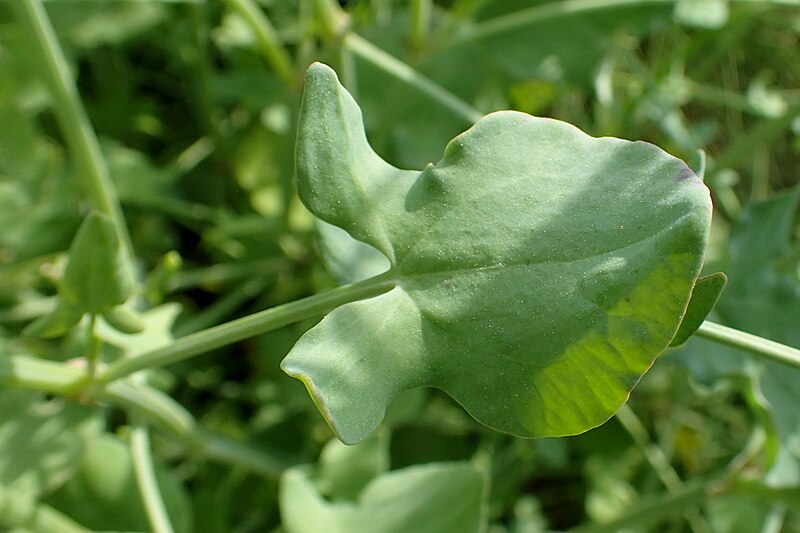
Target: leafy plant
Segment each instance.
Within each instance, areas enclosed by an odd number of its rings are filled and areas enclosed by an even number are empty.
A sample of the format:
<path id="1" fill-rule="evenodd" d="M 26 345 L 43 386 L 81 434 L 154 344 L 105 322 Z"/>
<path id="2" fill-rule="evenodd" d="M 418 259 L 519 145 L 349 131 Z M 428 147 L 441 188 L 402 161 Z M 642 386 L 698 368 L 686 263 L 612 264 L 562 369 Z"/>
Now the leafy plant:
<path id="1" fill-rule="evenodd" d="M 0 420 L 0 527 L 15 531 L 329 531 L 334 532 L 617 530 L 769 531 L 798 529 L 800 474 L 796 385 L 800 365 L 796 321 L 800 290 L 797 246 L 796 121 L 800 107 L 792 83 L 800 73 L 791 47 L 799 39 L 792 2 L 595 1 L 479 2 L 299 2 L 29 2 L 0 3 L 0 93 Z"/>

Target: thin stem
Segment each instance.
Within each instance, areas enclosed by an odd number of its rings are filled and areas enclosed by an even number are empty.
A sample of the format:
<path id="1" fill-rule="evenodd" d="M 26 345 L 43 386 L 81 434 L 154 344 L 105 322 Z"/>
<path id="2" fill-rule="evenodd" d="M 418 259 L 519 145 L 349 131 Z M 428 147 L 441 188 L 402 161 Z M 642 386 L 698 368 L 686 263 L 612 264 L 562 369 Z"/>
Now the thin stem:
<path id="1" fill-rule="evenodd" d="M 451 111 L 470 125 L 480 119 L 484 115 L 469 104 L 428 78 L 424 76 L 407 64 L 384 51 L 354 33 L 348 33 L 344 40 L 344 46 L 354 54 L 382 69 L 386 72 L 416 89 Z"/>
<path id="2" fill-rule="evenodd" d="M 700 327 L 695 334 L 700 337 L 732 347 L 740 349 L 771 360 L 800 369 L 800 350 L 764 338 L 708 321 L 705 321 Z"/>
<path id="3" fill-rule="evenodd" d="M 220 323 L 238 309 L 246 302 L 253 299 L 264 290 L 270 279 L 266 278 L 254 278 L 230 290 L 209 306 L 193 315 L 184 322 L 178 324 L 174 330 L 174 335 L 179 338 Z"/>
<path id="4" fill-rule="evenodd" d="M 718 492 L 718 483 L 714 481 L 683 486 L 678 491 L 665 495 L 660 498 L 645 501 L 635 506 L 631 510 L 619 517 L 601 524 L 588 524 L 572 530 L 576 533 L 613 533 L 629 529 L 643 529 L 648 525 L 658 522 L 664 519 L 684 512 L 688 509 L 702 503 L 711 496 Z"/>
<path id="5" fill-rule="evenodd" d="M 627 6 L 640 6 L 650 4 L 672 4 L 677 0 L 565 0 L 560 2 L 554 2 L 521 10 L 505 15 L 493 18 L 477 25 L 473 29 L 454 39 L 450 44 L 459 44 L 504 34 L 513 31 L 518 30 L 532 24 L 594 11 L 599 11 Z"/>
<path id="6" fill-rule="evenodd" d="M 7 357 L 0 357 L 0 385 L 43 391 L 66 396 L 70 396 L 83 388 L 89 381 L 85 370 L 75 366 L 21 355 L 14 355 Z"/>
<path id="7" fill-rule="evenodd" d="M 95 391 L 90 392 L 92 399 L 110 403 L 140 417 L 149 424 L 155 424 L 165 429 L 182 440 L 187 448 L 198 450 L 201 446 L 201 439 L 197 438 L 198 426 L 191 414 L 180 404 L 164 393 L 153 388 L 142 384 L 135 384 L 122 380 Z"/>
<path id="8" fill-rule="evenodd" d="M 132 256 L 131 241 L 115 191 L 95 133 L 84 108 L 64 55 L 45 10 L 40 0 L 11 1 L 17 20 L 30 40 L 35 61 L 41 65 L 45 81 L 53 100 L 52 108 L 71 154 L 75 160 L 79 175 L 94 207 L 110 216 L 121 241 L 128 255 Z"/>
<path id="9" fill-rule="evenodd" d="M 347 47 L 340 47 L 340 74 L 343 86 L 345 87 L 356 100 L 359 100 L 357 68 L 355 59 L 352 52 Z"/>
<path id="10" fill-rule="evenodd" d="M 680 490 L 683 485 L 682 481 L 662 449 L 651 441 L 648 431 L 630 407 L 626 403 L 616 414 L 617 419 L 632 438 L 669 492 L 674 493 Z M 698 532 L 708 532 L 712 530 L 697 509 L 688 509 L 684 515 L 692 530 Z"/>
<path id="11" fill-rule="evenodd" d="M 244 468 L 267 477 L 274 478 L 293 463 L 288 460 L 273 456 L 267 452 L 242 443 L 211 434 L 204 430 L 181 404 L 159 390 L 143 385 L 120 380 L 94 393 L 94 399 L 108 402 L 131 412 L 149 424 L 154 424 L 165 430 L 180 441 L 190 454 Z"/>
<path id="12" fill-rule="evenodd" d="M 330 41 L 336 40 L 339 36 L 343 34 L 349 23 L 349 17 L 342 9 L 338 3 L 333 0 L 311 0 L 316 19 L 321 27 L 324 38 Z"/>
<path id="13" fill-rule="evenodd" d="M 412 49 L 419 50 L 423 48 L 428 36 L 430 30 L 432 7 L 432 0 L 411 0 L 410 5 L 410 33 L 409 38 Z"/>
<path id="14" fill-rule="evenodd" d="M 516 11 L 507 15 L 496 17 L 476 25 L 472 30 L 454 38 L 450 43 L 454 45 L 492 37 L 521 29 L 529 25 L 596 11 L 601 11 L 623 7 L 638 7 L 648 5 L 667 5 L 675 3 L 679 0 L 563 0 Z M 734 0 L 741 3 L 782 5 L 797 6 L 796 0 Z"/>
<path id="15" fill-rule="evenodd" d="M 150 445 L 148 431 L 143 425 L 133 429 L 131 436 L 131 451 L 134 473 L 147 516 L 154 533 L 175 533 L 163 500 L 156 476 Z"/>
<path id="16" fill-rule="evenodd" d="M 111 382 L 144 369 L 171 364 L 247 338 L 255 336 L 307 318 L 318 316 L 346 303 L 380 295 L 395 286 L 387 274 L 357 283 L 336 288 L 330 291 L 285 304 L 180 338 L 168 345 L 139 355 L 122 359 L 114 363 L 98 376 L 97 382 L 103 384 Z"/>
<path id="17" fill-rule="evenodd" d="M 712 175 L 722 169 L 735 167 L 751 157 L 753 149 L 764 143 L 768 143 L 786 131 L 797 117 L 800 117 L 800 102 L 790 107 L 779 117 L 764 120 L 739 137 L 712 161 L 714 165 L 711 171 Z"/>
<path id="18" fill-rule="evenodd" d="M 283 45 L 275 29 L 263 11 L 257 6 L 253 0 L 227 0 L 228 4 L 241 16 L 256 36 L 262 54 L 283 82 L 290 86 L 295 84 L 295 78 L 290 55 Z"/>
<path id="19" fill-rule="evenodd" d="M 761 530 L 761 533 L 780 533 L 783 529 L 783 528 L 787 513 L 787 507 L 783 504 L 773 504 L 770 508 Z"/>
<path id="20" fill-rule="evenodd" d="M 668 459 L 660 447 L 655 445 L 650 441 L 650 437 L 645 427 L 630 407 L 626 403 L 616 414 L 617 419 L 632 438 L 636 444 L 642 451 L 648 461 L 666 488 L 672 492 L 679 489 L 683 484 L 680 478 L 673 468 Z"/>
<path id="21" fill-rule="evenodd" d="M 95 333 L 97 314 L 90 314 L 89 324 L 87 325 L 87 329 L 85 357 L 87 362 L 88 374 L 92 380 L 96 374 L 97 366 L 102 350 L 102 341 Z"/>
<path id="22" fill-rule="evenodd" d="M 204 445 L 203 456 L 208 459 L 231 465 L 238 466 L 268 478 L 277 478 L 281 472 L 292 465 L 290 461 L 275 457 L 271 454 L 238 441 L 211 435 L 207 435 L 204 439 Z"/>

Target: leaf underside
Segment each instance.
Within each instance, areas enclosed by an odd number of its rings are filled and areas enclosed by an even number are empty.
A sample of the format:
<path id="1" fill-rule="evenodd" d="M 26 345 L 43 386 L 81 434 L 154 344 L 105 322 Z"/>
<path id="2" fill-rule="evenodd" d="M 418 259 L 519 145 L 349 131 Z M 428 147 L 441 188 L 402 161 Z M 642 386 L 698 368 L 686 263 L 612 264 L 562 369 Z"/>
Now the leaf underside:
<path id="1" fill-rule="evenodd" d="M 668 346 L 682 319 L 702 262 L 712 210 L 708 190 L 684 163 L 648 143 L 590 137 L 569 124 L 510 111 L 491 113 L 447 145 L 442 160 L 419 171 L 400 170 L 386 163 L 368 146 L 359 107 L 328 66 L 314 63 L 308 71 L 298 136 L 297 157 L 298 192 L 305 205 L 319 218 L 345 230 L 353 237 L 376 248 L 388 258 L 394 288 L 380 296 L 340 306 L 302 337 L 283 362 L 282 369 L 303 381 L 339 438 L 348 444 L 360 441 L 379 425 L 388 404 L 399 392 L 424 385 L 446 391 L 482 424 L 526 438 L 581 433 L 604 422 L 618 409 L 658 354 Z"/>

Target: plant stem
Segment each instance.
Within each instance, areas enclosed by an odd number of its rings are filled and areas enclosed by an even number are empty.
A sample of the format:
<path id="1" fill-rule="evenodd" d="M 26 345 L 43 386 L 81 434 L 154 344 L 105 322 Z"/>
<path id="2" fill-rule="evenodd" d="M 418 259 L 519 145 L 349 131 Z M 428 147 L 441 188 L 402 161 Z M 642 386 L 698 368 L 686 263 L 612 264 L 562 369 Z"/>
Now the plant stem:
<path id="1" fill-rule="evenodd" d="M 394 285 L 388 275 L 382 275 L 357 283 L 336 288 L 330 291 L 285 304 L 180 338 L 168 345 L 142 354 L 120 360 L 112 364 L 98 376 L 97 383 L 105 384 L 147 368 L 171 364 L 250 337 L 261 334 L 304 319 L 321 315 L 343 304 L 379 295 L 391 289 Z"/>
<path id="2" fill-rule="evenodd" d="M 93 313 L 90 315 L 89 324 L 87 325 L 85 357 L 87 362 L 88 374 L 92 380 L 96 374 L 97 366 L 101 354 L 102 346 L 102 342 L 95 332 L 97 315 Z"/>
<path id="3" fill-rule="evenodd" d="M 740 349 L 771 360 L 800 369 L 800 350 L 764 338 L 708 321 L 705 321 L 694 335 L 732 347 Z"/>
<path id="4" fill-rule="evenodd" d="M 667 5 L 675 3 L 679 0 L 563 0 L 516 11 L 507 15 L 500 16 L 478 24 L 471 30 L 453 39 L 449 44 L 454 45 L 492 37 L 523 28 L 528 25 L 581 14 L 623 7 L 638 7 L 646 5 Z M 797 6 L 796 0 L 734 0 L 743 3 L 764 4 Z"/>
<path id="5" fill-rule="evenodd" d="M 630 528 L 635 530 L 642 529 L 649 525 L 664 519 L 684 512 L 691 507 L 698 505 L 717 492 L 718 482 L 706 482 L 683 486 L 677 491 L 656 499 L 646 500 L 635 506 L 628 512 L 617 518 L 601 524 L 589 524 L 573 529 L 573 533 L 615 533 Z"/>
<path id="6" fill-rule="evenodd" d="M 649 434 L 644 426 L 630 407 L 626 403 L 616 414 L 617 419 L 628 433 L 643 453 L 645 457 L 657 474 L 659 478 L 667 489 L 672 492 L 679 489 L 682 485 L 682 481 L 671 465 L 668 459 L 661 448 L 651 443 Z"/>
<path id="7" fill-rule="evenodd" d="M 119 381 L 92 392 L 91 397 L 96 400 L 110 403 L 140 417 L 147 423 L 153 423 L 167 430 L 184 441 L 186 448 L 201 448 L 201 439 L 194 437 L 197 433 L 197 423 L 190 413 L 180 404 L 167 395 L 151 387 L 140 384 L 135 384 L 125 381 Z"/>
<path id="8" fill-rule="evenodd" d="M 521 10 L 505 15 L 494 18 L 476 25 L 473 29 L 452 40 L 450 44 L 460 44 L 504 34 L 536 23 L 579 14 L 627 6 L 640 6 L 650 4 L 672 4 L 677 0 L 565 0 L 560 2 L 554 2 Z"/>
<path id="9" fill-rule="evenodd" d="M 202 429 L 189 412 L 179 403 L 166 394 L 151 387 L 122 380 L 104 387 L 88 388 L 89 382 L 86 372 L 82 369 L 64 364 L 18 355 L 0 359 L 0 385 L 41 391 L 68 396 L 84 391 L 84 399 L 106 402 L 130 412 L 149 424 L 155 424 L 179 440 L 189 452 L 213 460 L 241 467 L 264 476 L 274 478 L 293 463 L 289 460 L 271 455 L 267 452 L 242 443 L 211 434 Z M 0 494 L 0 523 L 2 520 L 2 494 Z"/>
<path id="10" fill-rule="evenodd" d="M 734 167 L 751 157 L 753 149 L 763 144 L 768 143 L 788 129 L 796 118 L 800 116 L 800 102 L 790 107 L 779 117 L 764 120 L 739 137 L 720 154 L 716 158 L 710 171 L 712 175 L 722 169 Z"/>
<path id="11" fill-rule="evenodd" d="M 276 457 L 267 452 L 234 440 L 211 435 L 206 435 L 204 439 L 203 457 L 226 464 L 242 467 L 251 472 L 270 478 L 277 478 L 287 468 L 294 465 L 291 461 Z"/>
<path id="12" fill-rule="evenodd" d="M 421 50 L 427 40 L 430 29 L 432 6 L 431 0 L 411 0 L 410 5 L 410 34 L 409 36 L 410 44 L 413 50 Z"/>
<path id="13" fill-rule="evenodd" d="M 321 28 L 325 39 L 329 41 L 334 41 L 342 34 L 349 23 L 349 17 L 342 9 L 338 3 L 333 0 L 311 0 L 315 16 Z"/>
<path id="14" fill-rule="evenodd" d="M 782 504 L 773 504 L 770 509 L 766 517 L 760 533 L 778 533 L 782 532 L 787 513 L 787 507 Z"/>
<path id="15" fill-rule="evenodd" d="M 439 85 L 418 72 L 410 66 L 377 47 L 354 33 L 348 33 L 344 39 L 344 46 L 354 54 L 380 68 L 398 79 L 403 81 L 451 111 L 470 125 L 481 118 L 483 114 L 469 104 Z"/>
<path id="16" fill-rule="evenodd" d="M 139 426 L 133 429 L 131 436 L 131 451 L 134 473 L 147 516 L 154 533 L 175 533 L 163 500 L 157 481 L 154 464 L 151 452 L 148 430 L 143 426 Z"/>
<path id="17" fill-rule="evenodd" d="M 0 357 L 0 385 L 43 391 L 68 396 L 74 394 L 86 385 L 89 381 L 85 370 L 64 363 L 60 363 L 19 355 L 14 355 L 7 357 Z"/>
<path id="18" fill-rule="evenodd" d="M 265 451 L 250 446 L 246 444 L 210 434 L 204 430 L 181 404 L 162 392 L 145 385 L 132 383 L 125 381 L 118 381 L 94 393 L 94 398 L 123 408 L 139 417 L 145 422 L 158 425 L 180 441 L 190 454 L 240 467 L 267 477 L 274 478 L 291 465 L 291 461 L 271 455 Z"/>
<path id="19" fill-rule="evenodd" d="M 17 20 L 31 42 L 35 61 L 42 66 L 42 74 L 53 100 L 52 108 L 81 178 L 93 206 L 111 217 L 120 240 L 129 257 L 132 257 L 132 247 L 130 238 L 114 188 L 95 133 L 84 108 L 64 55 L 41 0 L 11 1 Z"/>
<path id="20" fill-rule="evenodd" d="M 683 482 L 670 463 L 666 455 L 660 447 L 652 442 L 646 428 L 630 407 L 626 403 L 616 414 L 617 419 L 632 438 L 669 492 L 673 494 L 682 488 Z M 687 509 L 684 516 L 692 530 L 696 532 L 710 532 L 711 528 L 696 509 Z"/>
<path id="21" fill-rule="evenodd" d="M 260 50 L 269 64 L 285 84 L 291 87 L 295 85 L 296 81 L 290 55 L 284 47 L 274 27 L 261 9 L 257 6 L 253 0 L 227 0 L 228 4 L 241 16 L 256 36 Z"/>
<path id="22" fill-rule="evenodd" d="M 175 336 L 179 338 L 220 323 L 245 303 L 252 300 L 263 292 L 265 288 L 272 280 L 266 277 L 257 277 L 244 282 L 226 293 L 210 305 L 176 326 L 174 330 Z"/>

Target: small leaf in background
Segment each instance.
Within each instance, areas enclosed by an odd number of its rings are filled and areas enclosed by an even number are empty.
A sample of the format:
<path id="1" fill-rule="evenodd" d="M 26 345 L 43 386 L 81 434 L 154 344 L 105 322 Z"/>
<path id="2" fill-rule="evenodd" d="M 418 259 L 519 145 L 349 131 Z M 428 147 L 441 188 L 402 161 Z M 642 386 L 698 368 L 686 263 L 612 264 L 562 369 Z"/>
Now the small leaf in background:
<path id="1" fill-rule="evenodd" d="M 701 277 L 696 281 L 688 307 L 677 333 L 669 345 L 674 347 L 684 343 L 697 331 L 716 304 L 727 282 L 727 276 L 723 273 L 719 272 L 710 275 Z"/>
<path id="2" fill-rule="evenodd" d="M 53 311 L 38 318 L 24 328 L 23 333 L 29 336 L 35 336 L 43 338 L 53 338 L 65 335 L 69 330 L 79 323 L 83 315 L 79 310 L 72 306 L 59 300 Z"/>
<path id="3" fill-rule="evenodd" d="M 289 469 L 281 478 L 280 498 L 283 526 L 287 533 L 377 533 L 440 533 L 444 532 L 479 533 L 485 522 L 483 506 L 484 477 L 475 467 L 464 463 L 433 463 L 428 465 L 416 466 L 382 474 L 365 487 L 356 503 L 346 502 L 333 503 L 326 501 L 318 491 L 307 469 L 300 467 Z"/>
<path id="4" fill-rule="evenodd" d="M 39 393 L 12 389 L 1 389 L 0 394 L 0 486 L 17 494 L 28 494 L 32 497 L 38 497 L 60 486 L 75 473 L 84 450 L 86 437 L 100 431 L 99 420 L 91 409 L 62 400 L 44 401 Z"/>
<path id="5" fill-rule="evenodd" d="M 337 282 L 343 284 L 358 282 L 383 273 L 389 270 L 390 264 L 386 256 L 370 245 L 352 238 L 347 232 L 336 226 L 317 219 L 316 227 L 320 249 L 327 268 Z"/>
<path id="6" fill-rule="evenodd" d="M 674 15 L 677 21 L 688 26 L 709 29 L 720 29 L 728 22 L 729 10 L 728 0 L 679 0 L 676 5 Z"/>
<path id="7" fill-rule="evenodd" d="M 448 144 L 443 160 L 421 172 L 396 169 L 381 159 L 367 143 L 358 106 L 329 67 L 317 63 L 308 70 L 297 147 L 298 194 L 312 213 L 381 251 L 390 261 L 394 289 L 381 296 L 337 308 L 300 340 L 281 365 L 285 372 L 304 381 L 337 435 L 346 443 L 358 442 L 378 426 L 391 399 L 400 392 L 423 385 L 444 389 L 482 424 L 523 437 L 577 434 L 608 420 L 674 335 L 681 321 L 702 262 L 711 211 L 708 190 L 684 163 L 649 144 L 590 137 L 568 124 L 508 111 L 491 114 Z"/>
<path id="8" fill-rule="evenodd" d="M 47 502 L 92 530 L 145 531 L 150 529 L 141 494 L 138 489 L 129 446 L 113 435 L 101 434 L 89 440 L 80 461 L 76 461 L 74 466 L 78 468 L 77 474 L 56 492 L 47 498 Z M 176 532 L 183 533 L 193 531 L 191 508 L 187 494 L 174 473 L 157 462 L 156 466 L 156 478 L 167 510 Z"/>
<path id="9" fill-rule="evenodd" d="M 126 334 L 136 334 L 141 333 L 144 329 L 144 324 L 140 316 L 134 311 L 129 308 L 122 306 L 116 306 L 101 315 L 105 321 L 114 328 L 119 331 Z"/>
<path id="10" fill-rule="evenodd" d="M 91 212 L 82 224 L 70 248 L 68 261 L 62 282 L 59 288 L 59 297 L 65 302 L 85 313 L 102 313 L 125 302 L 132 293 L 134 286 L 134 276 L 110 216 L 97 212 Z"/>
<path id="11" fill-rule="evenodd" d="M 126 332 L 120 328 L 110 323 L 106 325 L 98 322 L 97 334 L 104 341 L 123 350 L 128 355 L 150 351 L 168 345 L 174 338 L 171 332 L 175 321 L 181 310 L 181 306 L 176 303 L 166 303 L 148 310 L 135 318 L 141 322 L 141 330 L 137 332 Z M 107 319 L 106 314 L 103 319 Z"/>
<path id="12" fill-rule="evenodd" d="M 317 485 L 322 493 L 333 499 L 346 499 L 355 500 L 364 488 L 372 479 L 389 470 L 389 449 L 388 434 L 384 432 L 379 432 L 355 446 L 348 446 L 335 439 L 330 440 L 322 450 L 319 461 L 319 473 Z"/>

